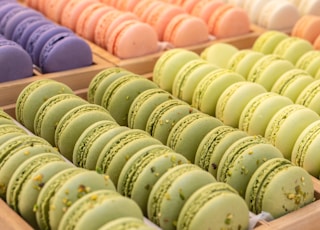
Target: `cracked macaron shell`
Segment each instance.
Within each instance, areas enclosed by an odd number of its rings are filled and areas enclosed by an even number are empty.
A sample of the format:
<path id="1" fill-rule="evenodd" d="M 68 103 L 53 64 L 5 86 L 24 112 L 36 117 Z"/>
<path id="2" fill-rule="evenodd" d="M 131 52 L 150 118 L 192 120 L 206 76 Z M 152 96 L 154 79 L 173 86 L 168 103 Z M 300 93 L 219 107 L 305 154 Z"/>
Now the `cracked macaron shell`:
<path id="1" fill-rule="evenodd" d="M 293 165 L 289 160 L 281 158 L 274 158 L 266 162 L 259 167 L 252 176 L 249 182 L 245 198 L 250 211 L 257 214 L 263 211 L 270 213 L 275 219 L 286 214 L 294 211 L 314 201 L 314 189 L 311 177 L 305 170 L 300 167 Z"/>
<path id="2" fill-rule="evenodd" d="M 204 186 L 193 193 L 183 207 L 179 216 L 177 226 L 178 229 L 209 229 L 213 228 L 224 229 L 247 229 L 249 226 L 249 211 L 246 203 L 231 186 L 220 182 L 215 182 Z M 216 213 L 213 216 L 212 213 Z"/>
<path id="3" fill-rule="evenodd" d="M 169 169 L 156 183 L 152 189 L 148 200 L 148 204 L 147 208 L 148 212 L 148 217 L 151 221 L 159 226 L 163 229 L 171 230 L 176 229 L 176 225 L 178 218 L 180 212 L 183 206 L 191 195 L 198 189 L 208 184 L 216 181 L 216 179 L 209 173 L 203 170 L 199 167 L 193 164 L 182 164 Z M 193 180 L 192 184 L 188 183 Z"/>
<path id="4" fill-rule="evenodd" d="M 213 129 L 224 124 L 216 118 L 203 113 L 193 113 L 185 116 L 178 121 L 177 122 L 170 131 L 166 145 L 173 149 L 175 151 L 181 154 L 185 157 L 192 163 L 194 163 L 197 149 L 204 136 L 208 133 Z"/>

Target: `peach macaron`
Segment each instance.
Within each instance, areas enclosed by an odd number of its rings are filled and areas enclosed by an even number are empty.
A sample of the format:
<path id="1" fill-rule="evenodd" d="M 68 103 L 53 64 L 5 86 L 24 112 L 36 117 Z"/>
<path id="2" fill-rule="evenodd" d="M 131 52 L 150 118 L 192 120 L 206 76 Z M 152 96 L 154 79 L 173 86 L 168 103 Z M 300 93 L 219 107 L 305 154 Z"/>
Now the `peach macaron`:
<path id="1" fill-rule="evenodd" d="M 320 34 L 320 16 L 312 15 L 304 15 L 298 20 L 293 28 L 291 35 L 305 39 L 313 43 Z"/>

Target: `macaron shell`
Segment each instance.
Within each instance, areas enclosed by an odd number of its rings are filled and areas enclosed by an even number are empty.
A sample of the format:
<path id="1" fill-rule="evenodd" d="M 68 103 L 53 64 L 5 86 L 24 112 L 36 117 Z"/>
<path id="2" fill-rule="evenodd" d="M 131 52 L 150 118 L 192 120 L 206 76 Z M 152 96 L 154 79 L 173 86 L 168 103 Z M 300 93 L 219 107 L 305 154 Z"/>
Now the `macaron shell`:
<path id="1" fill-rule="evenodd" d="M 265 32 L 258 37 L 254 43 L 252 49 L 255 51 L 261 52 L 264 54 L 272 54 L 277 45 L 283 40 L 289 36 L 286 33 L 275 30 L 271 30 L 266 32 Z"/>
<path id="2" fill-rule="evenodd" d="M 318 103 L 317 102 L 319 99 L 320 94 L 319 93 L 319 86 L 320 82 L 318 79 L 308 85 L 299 95 L 296 101 L 296 104 L 299 104 L 311 109 L 319 114 L 320 114 L 320 108 Z"/>

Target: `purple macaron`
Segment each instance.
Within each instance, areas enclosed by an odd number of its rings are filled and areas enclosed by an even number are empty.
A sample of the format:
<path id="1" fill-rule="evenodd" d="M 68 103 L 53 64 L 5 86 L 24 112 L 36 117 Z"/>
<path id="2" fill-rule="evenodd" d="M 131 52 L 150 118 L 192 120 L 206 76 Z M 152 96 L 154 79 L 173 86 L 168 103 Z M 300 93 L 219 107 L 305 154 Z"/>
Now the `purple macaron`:
<path id="1" fill-rule="evenodd" d="M 24 78 L 33 76 L 33 66 L 31 58 L 25 50 L 15 42 L 11 41 L 1 37 L 0 40 L 0 82 L 5 82 Z"/>
<path id="2" fill-rule="evenodd" d="M 0 9 L 0 33 L 3 34 L 4 34 L 5 29 L 8 22 L 13 16 L 22 11 L 28 10 L 32 10 L 29 8 L 28 8 L 16 3 L 12 3 L 14 4 L 5 4 L 3 8 L 2 6 Z"/>
<path id="3" fill-rule="evenodd" d="M 39 57 L 39 66 L 42 72 L 42 73 L 46 73 L 55 72 L 73 69 L 92 65 L 92 54 L 91 50 L 89 46 L 83 39 L 72 33 L 64 32 L 55 35 L 47 41 L 42 50 Z"/>

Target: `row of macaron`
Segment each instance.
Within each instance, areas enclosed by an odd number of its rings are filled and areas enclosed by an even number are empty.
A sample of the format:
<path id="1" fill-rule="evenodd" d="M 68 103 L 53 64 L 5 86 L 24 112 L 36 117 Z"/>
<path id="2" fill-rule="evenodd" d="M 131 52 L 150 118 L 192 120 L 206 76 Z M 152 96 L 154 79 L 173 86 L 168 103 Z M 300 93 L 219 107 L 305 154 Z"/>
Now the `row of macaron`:
<path id="1" fill-rule="evenodd" d="M 66 190 L 67 185 L 73 184 L 66 174 L 72 170 L 62 170 L 54 177 L 57 179 L 49 179 L 44 183 L 42 177 L 37 181 L 41 186 L 33 187 L 34 193 L 39 192 L 39 196 L 33 195 L 37 201 L 35 209 L 29 213 L 22 215 L 33 225 L 45 230 L 49 225 L 51 229 L 64 229 L 69 226 L 97 229 L 101 224 L 117 216 L 126 216 L 141 217 L 141 212 L 163 229 L 183 229 L 186 224 L 191 224 L 191 229 L 198 227 L 203 218 L 207 221 L 201 224 L 206 228 L 213 225 L 221 227 L 240 226 L 244 229 L 248 229 L 249 217 L 249 210 L 244 200 L 231 186 L 224 183 L 218 183 L 213 175 L 192 164 L 182 155 L 177 153 L 143 131 L 121 126 L 109 117 L 101 117 L 101 107 L 92 104 L 72 105 L 70 98 L 82 100 L 68 91 L 58 91 L 53 89 L 63 84 L 50 80 L 40 80 L 28 86 L 29 90 L 21 92 L 24 94 L 29 93 L 30 98 L 23 100 L 26 106 L 42 101 L 44 97 L 49 97 L 39 108 L 37 114 L 42 110 L 44 121 L 51 118 L 59 119 L 62 107 L 75 107 L 64 114 L 59 122 L 65 121 L 63 132 L 67 133 L 65 146 L 74 146 L 74 160 L 76 167 L 89 169 L 94 160 L 103 164 L 95 169 L 99 172 L 94 175 L 106 175 L 114 183 L 108 184 L 110 190 L 114 184 L 119 193 L 134 200 L 139 206 L 131 204 L 122 198 L 122 203 L 115 202 L 111 209 L 127 211 L 117 211 L 109 217 L 110 207 L 105 207 L 106 211 L 99 215 L 88 205 L 94 205 L 94 199 L 87 205 L 92 196 L 76 197 L 72 189 L 68 187 L 68 194 L 59 200 L 59 193 Z M 11 202 L 11 183 L 21 176 L 20 168 L 36 164 L 37 160 L 33 158 L 17 169 L 8 183 L 6 197 L 9 205 L 19 211 L 15 203 Z M 90 177 L 88 184 L 82 177 L 81 186 L 87 193 L 94 192 L 97 179 Z M 211 207 L 209 212 L 199 204 L 194 212 L 200 216 L 189 220 L 190 210 L 196 200 Z M 58 183 L 55 195 L 50 198 L 48 194 L 53 183 Z M 216 221 L 212 223 L 211 213 L 220 210 L 221 215 L 216 217 Z M 198 180 L 191 186 L 185 187 L 180 184 L 187 180 L 191 181 Z M 11 143 L 15 139 L 11 139 L 1 145 L 0 150 Z M 65 153 L 62 145 L 58 144 L 60 153 Z M 34 204 L 28 199 L 28 211 Z M 235 212 L 231 204 L 236 203 L 238 208 Z M 99 152 L 102 157 L 101 161 L 97 159 Z M 29 174 L 23 173 L 26 177 L 33 173 L 28 170 Z M 169 202 L 178 196 L 179 198 L 174 202 Z M 71 136 L 79 137 L 70 141 Z M 64 182 L 60 182 L 60 177 L 64 177 Z M 203 193 L 212 195 L 203 197 Z M 106 168 L 108 163 L 111 163 L 108 170 Z M 96 206 L 109 204 L 99 203 Z M 76 126 L 79 133 L 74 132 Z M 81 169 L 74 169 L 71 171 L 78 171 Z M 56 130 L 61 129 L 59 124 Z M 132 163 L 127 162 L 129 157 Z M 227 204 L 221 206 L 220 202 Z M 33 175 L 38 178 L 38 173 Z M 168 190 L 163 194 L 163 189 Z M 16 160 L 14 164 L 20 164 Z M 163 206 L 159 210 L 158 205 Z M 18 140 L 23 141 L 21 136 Z M 64 97 L 70 95 L 69 99 Z M 26 107 L 24 113 L 28 112 Z M 141 170 L 136 170 L 138 166 Z M 51 206 L 47 206 L 49 201 Z M 53 204 L 55 208 L 51 210 Z M 128 205 L 125 209 L 123 205 Z M 225 209 L 221 213 L 221 208 Z M 122 167 L 126 164 L 127 168 Z"/>
<path id="2" fill-rule="evenodd" d="M 134 8 L 130 11 L 120 11 L 115 4 L 110 4 L 106 1 L 91 0 L 78 2 L 76 1 L 61 1 L 53 3 L 48 2 L 42 8 L 40 2 L 38 7 L 37 1 L 27 1 L 26 4 L 44 13 L 48 18 L 69 28 L 89 40 L 93 41 L 100 46 L 107 49 L 112 54 L 121 58 L 128 58 L 156 52 L 167 47 L 184 47 L 198 44 L 210 41 L 213 34 L 216 38 L 230 37 L 250 33 L 250 23 L 246 14 L 243 10 L 221 2 L 210 8 L 205 8 L 204 16 L 195 15 L 189 14 L 184 8 L 162 1 L 138 1 Z M 120 30 L 124 37 L 118 41 L 114 41 L 113 35 L 120 34 Z M 140 28 L 145 28 L 143 33 L 127 24 L 132 24 L 132 20 L 135 20 L 134 26 Z M 232 22 L 236 20 L 238 22 L 236 27 Z M 146 36 L 140 36 L 140 34 L 146 34 Z M 128 50 L 133 50 L 130 54 Z M 221 11 L 224 14 L 217 13 Z M 215 18 L 219 16 L 219 20 Z M 130 45 L 134 42 L 134 46 Z M 153 33 L 149 30 L 152 29 Z"/>
<path id="3" fill-rule="evenodd" d="M 1 191 L 1 198 L 31 226 L 35 229 L 67 229 L 71 228 L 94 229 L 114 229 L 111 227 L 121 226 L 126 224 L 139 227 L 144 227 L 144 229 L 153 229 L 144 222 L 143 214 L 140 208 L 133 200 L 121 195 L 116 189 L 113 183 L 107 175 L 98 173 L 95 171 L 76 167 L 65 159 L 57 150 L 44 139 L 31 134 L 28 131 L 18 124 L 9 116 L 1 110 L 0 141 L 1 148 L 0 152 L 1 164 L 0 171 Z M 91 219 L 93 215 L 96 219 Z"/>
<path id="4" fill-rule="evenodd" d="M 313 43 L 314 48 L 320 50 L 320 15 L 305 15 L 300 18 L 295 25 L 291 33 L 292 36 L 299 37 L 308 40 L 312 45 Z"/>
<path id="5" fill-rule="evenodd" d="M 5 1 L 0 8 L 0 18 L 1 28 L 0 32 L 6 39 L 11 40 L 20 46 L 30 55 L 33 65 L 43 73 L 47 73 L 61 71 L 88 66 L 92 65 L 92 53 L 88 44 L 81 38 L 74 33 L 69 29 L 65 27 L 57 25 L 51 21 L 47 19 L 40 13 L 30 8 L 26 7 L 15 1 Z M 20 65 L 12 70 L 17 71 L 16 69 L 26 69 L 27 67 Z M 18 64 L 13 60 L 11 60 L 16 65 Z M 8 77 L 8 80 L 13 80 Z"/>
<path id="6" fill-rule="evenodd" d="M 320 0 L 284 0 L 280 1 L 252 0 L 224 0 L 224 1 L 234 5 L 242 8 L 247 12 L 252 23 L 258 25 L 267 29 L 280 30 L 285 30 L 290 31 L 294 26 L 301 16 L 308 15 L 315 15 L 320 16 Z"/>
<path id="7" fill-rule="evenodd" d="M 152 191 L 145 191 L 145 194 L 150 192 L 150 195 L 146 198 L 142 198 L 138 195 L 135 199 L 137 199 L 143 210 L 147 210 L 148 218 L 164 229 L 175 229 L 174 224 L 177 220 L 181 209 L 184 205 L 185 200 L 188 195 L 188 189 L 183 187 L 173 193 L 169 192 L 170 188 L 175 184 L 172 180 L 163 176 L 159 177 L 164 179 L 159 179 L 152 187 L 152 181 L 150 185 L 150 180 L 155 177 L 149 175 L 154 173 L 159 176 L 159 172 L 155 170 L 157 167 L 151 169 L 147 167 L 148 175 L 141 178 L 145 178 L 139 182 L 135 178 L 139 176 L 131 174 L 137 172 L 138 175 L 141 172 L 136 167 L 140 166 L 141 162 L 147 163 L 148 161 L 147 153 L 143 152 L 141 156 L 137 153 L 133 153 L 139 148 L 148 144 L 150 149 L 155 145 L 160 145 L 160 148 L 165 148 L 158 139 L 156 144 L 154 138 L 148 137 L 147 133 L 134 129 L 126 130 L 113 137 L 112 140 L 103 143 L 102 136 L 107 139 L 107 133 L 111 131 L 98 133 L 98 131 L 102 126 L 98 123 L 93 124 L 95 128 L 91 127 L 86 129 L 81 136 L 74 131 L 76 126 L 78 131 L 89 124 L 84 124 L 84 120 L 93 120 L 94 114 L 92 113 L 85 115 L 83 110 L 83 116 L 81 116 L 74 110 L 80 110 L 81 105 L 69 111 L 67 116 L 69 116 L 68 120 L 74 120 L 65 125 L 64 131 L 66 135 L 68 129 L 68 139 L 65 135 L 64 137 L 70 141 L 65 145 L 74 146 L 73 155 L 74 163 L 80 165 L 89 165 L 98 158 L 97 162 L 103 162 L 96 170 L 106 172 L 122 192 L 130 197 L 133 191 L 140 191 L 136 194 L 141 194 L 142 190 L 149 190 L 151 185 Z M 172 139 L 176 139 L 183 140 L 174 147 L 173 150 L 181 153 L 179 159 L 184 158 L 192 158 L 192 154 L 195 155 L 188 148 L 195 150 L 202 137 L 211 130 L 220 126 L 222 131 L 222 123 L 215 118 L 199 112 L 195 110 L 190 106 L 180 100 L 176 100 L 166 95 L 167 99 L 168 100 L 162 104 L 171 104 L 171 106 L 159 105 L 159 109 L 155 109 L 149 117 L 153 116 L 157 121 L 153 122 L 158 128 L 158 132 L 167 133 L 167 127 L 164 127 L 163 124 L 169 124 L 169 128 L 173 126 L 172 130 L 176 127 L 181 127 L 185 130 L 176 130 L 172 131 L 172 135 Z M 129 74 L 129 76 L 119 75 L 121 69 L 114 67 L 98 74 L 96 78 L 94 79 L 92 87 L 94 89 L 91 93 L 95 96 L 95 92 L 98 92 L 99 87 L 108 87 L 105 94 L 108 98 L 107 108 L 117 121 L 122 122 L 134 102 L 141 104 L 143 100 L 139 96 L 150 91 L 153 96 L 159 95 L 158 88 L 153 85 L 151 85 L 147 79 L 139 77 L 133 74 Z M 247 160 L 251 163 L 251 167 L 257 169 L 257 160 L 250 157 L 252 153 L 249 147 L 251 142 L 251 147 L 259 143 L 264 143 L 271 148 L 267 151 L 270 158 L 276 158 L 275 161 L 284 161 L 287 166 L 296 168 L 295 170 L 301 171 L 301 175 L 299 172 L 299 179 L 304 178 L 299 186 L 298 192 L 290 191 L 290 199 L 286 198 L 283 202 L 290 202 L 285 204 L 285 210 L 279 210 L 269 209 L 262 206 L 258 209 L 253 208 L 260 205 L 254 205 L 252 195 L 248 195 L 247 202 L 252 202 L 251 210 L 258 213 L 262 210 L 270 211 L 276 218 L 292 210 L 297 208 L 297 200 L 299 200 L 299 206 L 303 206 L 313 200 L 313 190 L 311 178 L 306 171 L 299 167 L 294 166 L 290 161 L 283 159 L 282 154 L 276 148 L 271 145 L 266 143 L 263 139 L 254 143 L 253 140 L 260 140 L 260 138 L 254 137 L 246 141 L 242 140 L 248 148 L 246 153 L 249 157 Z M 91 152 L 90 159 L 88 154 L 91 150 L 85 150 L 87 145 L 89 149 L 91 148 L 90 141 L 98 140 L 100 135 L 101 135 L 100 141 L 95 142 L 95 148 L 102 148 L 102 151 L 97 151 Z M 245 188 L 254 170 L 251 168 L 246 172 L 247 180 L 243 179 L 243 185 Z M 177 111 L 165 115 L 168 117 L 162 117 L 165 107 L 167 109 L 171 108 Z M 32 87 L 32 90 L 24 91 L 21 93 L 24 95 L 28 94 L 33 95 L 37 89 Z M 130 164 L 125 164 L 128 159 L 134 162 L 134 166 L 130 166 Z M 146 113 L 150 113 L 150 111 L 147 107 L 154 106 L 153 102 L 146 107 Z M 162 191 L 164 190 L 168 191 L 168 193 L 159 194 L 155 191 Z M 50 98 L 47 105 L 40 107 L 48 108 L 51 100 Z M 178 195 L 180 197 L 179 201 L 172 199 Z M 37 97 L 33 97 L 33 101 L 42 100 Z M 191 118 L 191 126 L 182 124 L 187 124 Z M 26 105 L 32 101 L 25 101 L 25 107 L 28 108 Z M 135 180 L 137 183 L 135 190 L 130 190 L 134 188 Z M 18 99 L 18 105 L 21 110 L 21 103 Z M 118 127 L 110 129 L 113 131 L 120 128 Z M 175 122 L 181 118 L 181 123 L 177 123 Z M 237 149 L 236 151 L 240 155 L 241 150 Z M 58 145 L 58 149 L 63 153 L 62 149 Z M 174 178 L 177 176 L 170 171 L 170 175 L 175 175 Z M 195 136 L 194 134 L 196 131 L 200 133 Z M 142 119 L 147 116 L 140 116 L 141 121 Z M 261 157 L 261 164 L 265 162 Z M 198 127 L 209 126 L 203 129 Z M 98 153 L 100 156 L 94 156 L 94 154 Z M 241 165 L 240 161 L 239 163 L 235 163 L 235 165 Z M 201 176 L 197 176 L 199 182 Z M 164 94 L 168 94 L 168 93 L 162 90 Z M 173 135 L 173 134 L 177 133 L 178 137 Z M 210 153 L 208 150 L 203 153 Z M 288 196 L 286 192 L 283 196 Z M 62 118 L 59 123 L 63 120 L 66 118 Z M 305 199 L 301 200 L 302 195 Z M 66 157 L 71 157 L 70 155 L 66 155 Z M 288 185 L 288 194 L 290 185 Z M 144 93 L 139 94 L 142 90 Z M 71 103 L 63 103 L 66 105 Z M 144 182 L 144 186 L 140 185 Z M 274 194 L 274 190 L 270 193 Z M 269 206 L 275 207 L 273 204 Z M 292 206 L 292 201 L 295 204 Z M 56 116 L 57 111 L 56 109 L 55 114 Z M 169 180 L 170 185 L 167 184 Z M 294 187 L 298 186 L 296 183 Z M 278 188 L 276 185 L 274 189 Z M 95 111 L 96 114 L 99 111 Z M 156 136 L 150 133 L 154 137 Z M 162 138 L 162 135 L 158 136 Z M 47 112 L 49 113 L 50 108 Z M 186 159 L 184 160 L 190 162 Z M 158 197 L 159 195 L 163 197 Z M 174 202 L 169 201 L 174 200 Z"/>

